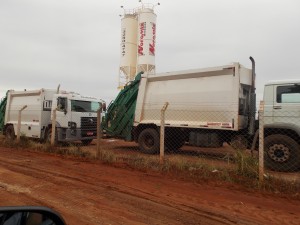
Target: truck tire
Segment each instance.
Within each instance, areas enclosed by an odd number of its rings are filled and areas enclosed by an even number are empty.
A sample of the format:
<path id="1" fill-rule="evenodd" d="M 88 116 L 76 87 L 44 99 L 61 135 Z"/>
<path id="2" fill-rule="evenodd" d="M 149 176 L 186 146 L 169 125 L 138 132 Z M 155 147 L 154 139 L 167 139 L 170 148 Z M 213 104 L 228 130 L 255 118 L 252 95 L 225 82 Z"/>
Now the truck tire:
<path id="1" fill-rule="evenodd" d="M 93 140 L 94 139 L 86 139 L 88 140 L 83 140 L 81 141 L 84 146 L 86 146 L 90 144 Z"/>
<path id="2" fill-rule="evenodd" d="M 159 152 L 159 148 L 160 144 L 159 135 L 157 131 L 155 129 L 151 128 L 146 128 L 148 129 L 144 129 L 139 135 L 138 140 L 139 147 L 141 152 L 148 154 L 154 154 Z"/>
<path id="3" fill-rule="evenodd" d="M 6 129 L 6 136 L 5 134 L 6 139 L 11 141 L 15 139 L 15 134 L 13 125 L 9 125 Z"/>
<path id="4" fill-rule="evenodd" d="M 266 166 L 271 169 L 277 171 L 287 172 L 288 171 L 293 171 L 299 169 L 300 163 L 300 153 L 299 144 L 293 139 L 288 136 L 279 134 L 274 134 L 276 135 L 271 135 L 266 137 L 264 142 L 265 162 Z"/>

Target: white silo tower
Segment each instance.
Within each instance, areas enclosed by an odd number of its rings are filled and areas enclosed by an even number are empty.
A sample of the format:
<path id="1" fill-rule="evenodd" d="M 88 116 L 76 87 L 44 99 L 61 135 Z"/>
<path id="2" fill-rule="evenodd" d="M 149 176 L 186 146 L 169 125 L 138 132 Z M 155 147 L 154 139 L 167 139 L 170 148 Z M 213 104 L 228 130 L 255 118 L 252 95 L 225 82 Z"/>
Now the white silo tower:
<path id="1" fill-rule="evenodd" d="M 154 7 L 161 4 L 157 3 L 156 5 L 152 4 L 145 4 L 140 0 L 138 1 L 141 2 L 142 6 L 138 8 L 130 10 L 124 10 L 124 14 L 121 21 L 121 56 L 119 72 L 119 89 L 123 88 L 126 84 L 134 79 L 137 73 L 142 71 L 148 73 L 155 73 L 155 60 L 156 38 L 156 15 L 154 12 Z"/>
<path id="2" fill-rule="evenodd" d="M 128 82 L 134 80 L 134 78 L 136 74 L 137 56 L 136 51 L 137 53 L 137 36 L 138 22 L 137 15 L 134 10 L 124 10 L 124 15 L 121 21 L 121 55 L 119 73 L 119 88 L 121 88 Z"/>
<path id="3" fill-rule="evenodd" d="M 137 61 L 137 72 L 143 71 L 149 73 L 155 73 L 155 60 L 156 38 L 156 15 L 154 12 L 154 7 L 157 5 L 150 4 L 146 4 L 142 3 L 142 7 L 137 10 L 138 18 L 138 38 Z"/>

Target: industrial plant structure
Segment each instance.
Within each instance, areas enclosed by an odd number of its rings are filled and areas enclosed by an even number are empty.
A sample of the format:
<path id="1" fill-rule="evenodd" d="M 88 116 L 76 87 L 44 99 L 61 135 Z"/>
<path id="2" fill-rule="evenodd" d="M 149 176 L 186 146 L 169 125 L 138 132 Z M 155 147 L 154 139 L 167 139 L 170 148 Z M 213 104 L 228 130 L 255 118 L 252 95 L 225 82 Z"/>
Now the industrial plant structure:
<path id="1" fill-rule="evenodd" d="M 159 5 L 159 3 L 155 5 L 153 4 L 146 4 L 142 3 L 142 6 L 135 9 L 127 10 L 124 9 L 124 14 L 121 20 L 121 55 L 119 71 L 119 84 L 118 88 L 121 89 L 129 82 L 133 80 L 138 72 L 155 73 L 155 60 L 156 38 L 156 15 L 154 11 L 155 6 Z"/>

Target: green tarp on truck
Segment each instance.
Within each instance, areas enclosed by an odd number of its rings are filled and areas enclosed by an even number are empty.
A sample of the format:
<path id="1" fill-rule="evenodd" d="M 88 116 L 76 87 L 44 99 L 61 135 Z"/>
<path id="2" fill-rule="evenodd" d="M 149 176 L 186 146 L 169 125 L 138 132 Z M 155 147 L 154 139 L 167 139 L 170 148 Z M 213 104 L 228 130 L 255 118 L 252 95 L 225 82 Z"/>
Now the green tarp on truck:
<path id="1" fill-rule="evenodd" d="M 4 127 L 5 112 L 6 108 L 7 99 L 7 95 L 1 100 L 0 105 L 0 132 L 2 132 Z"/>
<path id="2" fill-rule="evenodd" d="M 142 72 L 136 75 L 136 79 L 126 86 L 120 92 L 116 98 L 109 106 L 107 110 L 106 115 L 102 124 L 103 127 L 106 131 L 107 135 L 122 138 L 126 140 L 131 141 L 132 140 L 132 136 L 131 132 L 133 127 L 134 117 L 136 106 L 136 102 L 138 93 L 139 85 L 141 78 Z"/>

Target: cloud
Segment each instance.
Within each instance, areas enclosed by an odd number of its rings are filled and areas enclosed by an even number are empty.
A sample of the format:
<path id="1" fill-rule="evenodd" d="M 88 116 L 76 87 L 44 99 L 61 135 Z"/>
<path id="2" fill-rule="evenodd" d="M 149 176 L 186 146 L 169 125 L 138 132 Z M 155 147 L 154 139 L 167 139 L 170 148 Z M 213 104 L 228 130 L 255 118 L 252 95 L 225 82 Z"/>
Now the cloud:
<path id="1" fill-rule="evenodd" d="M 0 97 L 4 95 L 7 89 L 56 88 L 59 83 L 66 89 L 106 99 L 113 99 L 117 93 L 118 70 L 120 59 L 120 19 L 118 15 L 123 13 L 119 5 L 123 5 L 127 10 L 139 6 L 137 1 L 121 0 L 117 1 L 79 0 L 1 0 L 0 8 Z M 157 34 L 156 67 L 158 72 L 170 71 L 223 65 L 237 60 L 249 68 L 251 64 L 248 58 L 251 54 L 257 60 L 257 85 L 260 92 L 264 83 L 268 80 L 274 79 L 297 78 L 300 47 L 298 43 L 300 38 L 299 22 L 300 18 L 298 11 L 300 7 L 300 2 L 296 0 L 250 0 L 206 0 L 202 1 L 190 0 L 185 2 L 177 0 L 164 0 L 159 7 L 154 8 L 157 14 Z"/>

